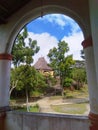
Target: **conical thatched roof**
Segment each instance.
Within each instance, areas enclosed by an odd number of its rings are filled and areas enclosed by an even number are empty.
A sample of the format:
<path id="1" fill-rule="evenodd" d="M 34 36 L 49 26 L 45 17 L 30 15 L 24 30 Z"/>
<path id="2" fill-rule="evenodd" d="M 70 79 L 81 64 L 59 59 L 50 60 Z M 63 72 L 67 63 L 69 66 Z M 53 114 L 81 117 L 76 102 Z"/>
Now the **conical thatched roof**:
<path id="1" fill-rule="evenodd" d="M 38 60 L 34 65 L 35 69 L 40 70 L 48 71 L 52 71 L 52 68 L 48 66 L 48 65 L 45 59 L 43 58 L 45 57 L 42 57 L 38 59 Z"/>

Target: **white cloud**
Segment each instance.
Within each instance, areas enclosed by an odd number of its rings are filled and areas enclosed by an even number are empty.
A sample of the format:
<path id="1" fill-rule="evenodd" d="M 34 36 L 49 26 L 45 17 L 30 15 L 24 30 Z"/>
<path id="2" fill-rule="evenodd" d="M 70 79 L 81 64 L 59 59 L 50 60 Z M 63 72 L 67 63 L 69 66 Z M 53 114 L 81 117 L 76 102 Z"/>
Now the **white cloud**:
<path id="1" fill-rule="evenodd" d="M 61 27 L 61 29 L 64 29 L 65 25 L 66 26 L 70 27 L 71 31 L 71 33 L 67 35 L 69 36 L 65 36 L 61 39 L 68 43 L 68 45 L 70 49 L 69 53 L 67 54 L 73 54 L 73 58 L 76 60 L 81 60 L 80 54 L 80 50 L 82 50 L 83 49 L 81 45 L 81 43 L 83 40 L 84 39 L 83 36 L 82 32 L 80 28 L 76 22 L 74 20 L 67 16 L 59 14 L 52 14 L 50 15 L 51 14 L 43 16 L 43 18 L 39 18 L 39 20 L 43 20 L 43 22 L 47 22 L 47 21 L 53 24 L 55 24 Z M 33 40 L 37 40 L 37 43 L 39 47 L 40 45 L 40 50 L 34 57 L 34 64 L 38 59 L 39 57 L 43 56 L 48 62 L 47 58 L 47 55 L 50 49 L 54 47 L 57 47 L 57 43 L 59 42 L 56 37 L 55 37 L 51 35 L 47 32 L 45 32 L 41 34 L 34 34 L 33 32 L 29 32 L 29 37 L 33 38 L 31 39 Z"/>
<path id="2" fill-rule="evenodd" d="M 42 57 L 46 57 L 45 58 L 48 62 L 47 55 L 50 49 L 54 48 L 52 47 L 57 47 L 58 39 L 57 41 L 56 37 L 50 35 L 49 33 L 35 34 L 31 32 L 29 32 L 29 37 L 33 38 L 31 39 L 33 40 L 37 40 L 37 45 L 40 46 L 40 50 L 34 57 L 34 64 L 38 59 L 38 58 L 42 56 Z"/>
<path id="3" fill-rule="evenodd" d="M 40 46 L 40 50 L 34 57 L 34 64 L 38 59 L 38 58 L 42 56 L 43 58 L 44 56 L 48 63 L 50 61 L 47 59 L 47 55 L 50 49 L 54 48 L 52 47 L 57 47 L 57 43 L 59 42 L 56 38 L 56 37 L 50 35 L 49 33 L 35 34 L 31 32 L 29 32 L 29 37 L 33 38 L 31 39 L 33 40 L 37 40 L 37 45 Z M 83 36 L 82 32 L 78 32 L 80 33 L 74 33 L 73 35 L 69 36 L 65 36 L 63 37 L 65 38 L 61 39 L 68 43 L 68 45 L 70 49 L 70 52 L 69 50 L 68 55 L 73 54 L 73 58 L 76 60 L 82 60 L 80 56 L 80 50 L 81 50 L 83 49 L 81 45 L 81 43 L 83 40 Z"/>
<path id="4" fill-rule="evenodd" d="M 81 32 L 77 32 L 79 33 L 73 33 L 72 35 L 68 36 L 63 36 L 65 37 L 61 40 L 63 40 L 68 43 L 68 45 L 70 49 L 71 50 L 67 53 L 69 54 L 73 54 L 73 58 L 76 60 L 82 60 L 81 56 L 80 55 L 80 50 L 84 49 L 83 48 L 81 44 L 84 38 L 83 37 L 83 33 Z"/>
<path id="5" fill-rule="evenodd" d="M 62 27 L 65 26 L 66 23 L 65 22 L 63 15 L 57 14 L 52 14 L 50 15 L 46 15 L 44 18 L 44 20 L 48 20 L 47 21 L 52 23 L 55 24 L 56 24 Z"/>
<path id="6" fill-rule="evenodd" d="M 61 29 L 64 29 L 64 26 L 66 26 L 70 25 L 72 33 L 74 32 L 74 33 L 80 30 L 79 28 L 80 28 L 76 22 L 71 18 L 65 15 L 57 14 L 51 14 L 43 16 L 43 18 L 39 18 L 39 19 L 44 21 L 45 23 L 47 21 L 53 24 L 55 24 L 61 27 Z"/>

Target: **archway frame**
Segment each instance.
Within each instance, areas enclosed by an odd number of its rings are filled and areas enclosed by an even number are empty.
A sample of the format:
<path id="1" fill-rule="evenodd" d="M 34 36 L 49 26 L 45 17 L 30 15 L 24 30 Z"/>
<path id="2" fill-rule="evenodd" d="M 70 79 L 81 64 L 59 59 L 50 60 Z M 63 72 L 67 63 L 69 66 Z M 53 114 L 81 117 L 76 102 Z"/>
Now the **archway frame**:
<path id="1" fill-rule="evenodd" d="M 66 15 L 70 17 L 71 18 L 76 21 L 76 22 L 80 27 L 82 30 L 84 37 L 85 39 L 88 35 L 89 37 L 89 29 L 88 31 L 89 25 L 87 27 L 87 25 L 84 21 L 78 14 L 71 10 L 67 8 L 61 7 L 63 6 L 53 5 L 46 5 L 48 6 L 43 6 L 33 9 L 29 10 L 27 13 L 23 14 L 20 15 L 15 24 L 14 24 L 12 29 L 8 38 L 7 45 L 5 49 L 5 52 L 9 54 L 11 53 L 12 47 L 15 39 L 22 28 L 27 24 L 35 19 L 39 17 L 41 17 L 42 14 L 41 13 L 43 10 L 43 16 L 49 14 L 53 14 L 53 13 Z M 13 19 L 13 18 L 14 17 L 10 18 Z"/>

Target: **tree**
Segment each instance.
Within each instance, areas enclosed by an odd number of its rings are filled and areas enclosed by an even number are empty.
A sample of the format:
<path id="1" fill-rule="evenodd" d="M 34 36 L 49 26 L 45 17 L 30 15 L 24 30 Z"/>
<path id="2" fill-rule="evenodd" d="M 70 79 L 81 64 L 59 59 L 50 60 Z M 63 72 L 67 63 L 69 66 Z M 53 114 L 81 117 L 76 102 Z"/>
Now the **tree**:
<path id="1" fill-rule="evenodd" d="M 55 73 L 56 77 L 58 75 L 60 78 L 60 84 L 62 88 L 62 93 L 63 91 L 64 81 L 66 77 L 72 76 L 71 75 L 72 65 L 75 63 L 73 59 L 72 55 L 69 55 L 65 57 L 65 52 L 66 54 L 69 50 L 68 44 L 64 41 L 59 41 L 57 49 L 56 47 L 55 47 L 49 51 L 48 56 L 50 61 L 50 65 L 53 69 Z"/>
<path id="2" fill-rule="evenodd" d="M 28 34 L 27 29 L 25 26 L 23 29 L 18 35 L 15 41 L 14 45 L 12 49 L 12 53 L 13 57 L 12 62 L 15 68 L 19 67 L 19 65 L 24 63 L 25 64 L 23 68 L 23 70 L 24 74 L 23 75 L 21 75 L 21 72 L 18 76 L 20 75 L 20 79 L 16 79 L 18 80 L 15 79 L 11 81 L 13 81 L 13 84 L 11 84 L 12 87 L 10 88 L 12 88 L 10 92 L 11 93 L 14 88 L 19 85 L 19 86 L 24 87 L 23 82 L 20 81 L 22 80 L 20 80 L 23 76 L 24 75 L 25 86 L 26 95 L 27 111 L 28 109 L 28 87 L 33 85 L 31 83 L 31 81 L 29 85 L 29 79 L 30 81 L 29 77 L 31 77 L 31 71 L 29 74 L 28 72 L 31 67 L 30 66 L 32 62 L 33 64 L 33 57 L 35 53 L 38 53 L 39 49 L 40 49 L 38 45 L 37 47 L 37 42 L 36 40 L 32 41 L 32 39 L 28 37 Z M 28 75 L 28 79 L 27 77 Z"/>
<path id="3" fill-rule="evenodd" d="M 36 40 L 32 41 L 32 39 L 28 37 L 28 34 L 27 29 L 25 26 L 24 28 L 18 35 L 15 41 L 12 49 L 12 53 L 13 57 L 12 62 L 15 67 L 18 67 L 21 63 L 25 63 L 31 65 L 29 64 L 33 63 L 33 57 L 37 52 L 38 54 L 38 52 L 40 48 L 41 47 L 37 46 L 37 42 Z"/>
<path id="4" fill-rule="evenodd" d="M 82 84 L 87 82 L 86 76 L 86 72 L 85 68 L 74 68 L 72 74 L 72 78 L 73 76 L 74 81 L 76 81 L 76 86 L 75 84 L 76 88 L 74 88 L 78 90 L 83 86 L 84 85 Z"/>
<path id="5" fill-rule="evenodd" d="M 26 99 L 27 107 L 27 111 L 29 111 L 28 99 L 30 94 L 32 91 L 37 91 L 35 90 L 42 92 L 40 91 L 44 91 L 42 90 L 47 86 L 45 77 L 36 70 L 35 69 L 34 67 L 26 65 L 19 65 L 21 66 L 12 69 L 11 72 L 11 86 L 12 84 L 14 88 L 15 86 L 15 89 L 19 91 L 24 90 L 25 90 Z"/>

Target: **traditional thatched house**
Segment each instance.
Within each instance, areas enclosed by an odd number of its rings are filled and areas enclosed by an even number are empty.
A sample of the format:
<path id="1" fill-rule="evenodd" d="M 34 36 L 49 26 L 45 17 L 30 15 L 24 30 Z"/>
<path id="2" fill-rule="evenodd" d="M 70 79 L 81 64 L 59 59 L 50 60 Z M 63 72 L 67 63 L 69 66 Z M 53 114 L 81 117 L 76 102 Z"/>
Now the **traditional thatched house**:
<path id="1" fill-rule="evenodd" d="M 35 69 L 42 73 L 43 74 L 47 76 L 48 75 L 54 76 L 53 75 L 53 71 L 51 67 L 50 68 L 46 61 L 44 57 L 40 57 L 36 63 L 34 65 Z"/>

